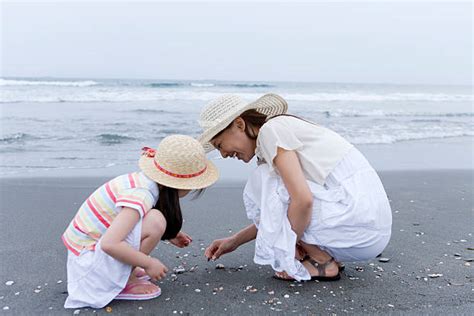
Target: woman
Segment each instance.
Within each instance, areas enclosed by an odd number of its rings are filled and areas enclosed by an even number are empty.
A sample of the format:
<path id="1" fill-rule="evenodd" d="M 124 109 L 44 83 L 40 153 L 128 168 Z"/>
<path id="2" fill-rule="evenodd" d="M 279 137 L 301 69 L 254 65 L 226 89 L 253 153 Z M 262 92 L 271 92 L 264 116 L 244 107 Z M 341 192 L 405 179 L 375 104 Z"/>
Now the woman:
<path id="1" fill-rule="evenodd" d="M 300 280 L 315 279 L 327 281 L 340 279 L 338 261 L 364 261 L 376 257 L 387 245 L 391 235 L 391 210 L 382 184 L 377 174 L 360 152 L 346 140 L 333 131 L 294 116 L 286 115 L 287 102 L 276 94 L 268 94 L 249 104 L 234 95 L 225 95 L 213 101 L 203 109 L 200 119 L 201 126 L 204 130 L 199 139 L 207 151 L 218 149 L 224 158 L 233 157 L 248 163 L 256 154 L 259 162 L 266 165 L 258 168 L 247 184 L 244 194 L 244 201 L 250 218 L 255 222 L 232 236 L 214 241 L 206 250 L 205 255 L 214 260 L 257 237 L 255 259 L 256 263 L 270 263 L 276 271 L 275 278 L 287 280 Z M 275 220 L 281 213 L 282 208 L 285 212 L 284 221 Z"/>

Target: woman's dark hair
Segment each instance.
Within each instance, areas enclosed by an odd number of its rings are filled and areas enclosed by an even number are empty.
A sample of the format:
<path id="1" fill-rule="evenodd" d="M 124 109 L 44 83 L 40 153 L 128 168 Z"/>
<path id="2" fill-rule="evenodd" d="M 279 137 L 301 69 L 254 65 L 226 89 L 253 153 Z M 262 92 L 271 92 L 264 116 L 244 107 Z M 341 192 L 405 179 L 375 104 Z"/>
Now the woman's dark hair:
<path id="1" fill-rule="evenodd" d="M 258 134 L 256 133 L 256 129 L 260 129 L 267 120 L 267 115 L 261 113 L 253 109 L 251 109 L 246 111 L 239 115 L 245 122 L 245 132 L 248 137 L 254 140 L 257 138 Z M 230 127 L 233 123 L 232 121 L 229 125 L 213 137 L 213 139 L 217 137 Z"/>
<path id="2" fill-rule="evenodd" d="M 154 209 L 158 209 L 162 213 L 166 220 L 166 228 L 161 240 L 168 240 L 176 237 L 176 236 L 181 229 L 183 221 L 181 209 L 179 200 L 178 189 L 168 187 L 164 186 L 159 186 L 159 197 Z"/>
<path id="3" fill-rule="evenodd" d="M 179 198 L 179 190 L 174 188 L 169 187 L 160 185 L 159 188 L 159 197 L 157 202 L 154 208 L 158 210 L 162 213 L 166 220 L 166 228 L 164 233 L 161 239 L 164 240 L 174 239 L 181 229 L 183 221 Z M 200 197 L 203 193 L 205 189 L 201 189 L 193 191 L 193 199 Z"/>
<path id="4" fill-rule="evenodd" d="M 254 140 L 257 139 L 258 134 L 256 131 L 262 127 L 266 122 L 274 118 L 281 116 L 289 116 L 297 118 L 309 123 L 315 124 L 311 122 L 297 116 L 289 114 L 282 114 L 270 117 L 270 118 L 266 115 L 259 112 L 254 109 L 251 109 L 246 111 L 239 115 L 245 122 L 245 133 L 249 138 Z M 233 123 L 232 121 L 228 126 L 213 137 L 213 139 L 217 137 L 230 127 Z"/>

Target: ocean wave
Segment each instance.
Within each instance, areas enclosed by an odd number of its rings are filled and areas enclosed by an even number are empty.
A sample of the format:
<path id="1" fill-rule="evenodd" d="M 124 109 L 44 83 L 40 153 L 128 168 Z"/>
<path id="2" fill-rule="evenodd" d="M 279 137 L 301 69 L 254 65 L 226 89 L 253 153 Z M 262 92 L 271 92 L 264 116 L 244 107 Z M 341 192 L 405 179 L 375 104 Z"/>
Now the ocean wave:
<path id="1" fill-rule="evenodd" d="M 164 82 L 162 83 L 154 83 L 148 84 L 148 86 L 156 88 L 165 88 L 176 87 L 183 86 L 183 84 L 182 83 L 172 82 Z"/>
<path id="2" fill-rule="evenodd" d="M 82 158 L 76 157 L 55 157 L 51 159 L 58 160 L 78 160 Z"/>
<path id="3" fill-rule="evenodd" d="M 125 135 L 104 133 L 106 134 L 101 134 L 96 136 L 96 140 L 103 145 L 112 145 L 119 144 L 130 141 L 135 140 L 136 138 Z"/>
<path id="4" fill-rule="evenodd" d="M 274 85 L 266 84 L 259 84 L 241 83 L 237 83 L 233 84 L 224 84 L 220 86 L 224 86 L 227 87 L 246 88 L 267 88 L 274 87 Z"/>
<path id="5" fill-rule="evenodd" d="M 405 141 L 423 140 L 434 139 L 442 139 L 458 137 L 474 136 L 474 132 L 472 131 L 455 130 L 455 131 L 440 130 L 438 131 L 430 130 L 425 132 L 409 131 L 405 131 L 397 133 L 390 134 L 386 133 L 377 133 L 365 135 L 344 135 L 351 143 L 358 145 L 363 144 L 392 144 Z"/>
<path id="6" fill-rule="evenodd" d="M 0 143 L 4 144 L 21 143 L 25 142 L 26 141 L 39 139 L 39 138 L 29 134 L 23 133 L 15 133 L 17 134 L 13 134 L 0 138 Z"/>
<path id="7" fill-rule="evenodd" d="M 123 87 L 116 87 L 105 89 L 99 89 L 95 87 L 90 87 L 86 94 L 84 91 L 63 91 L 60 89 L 51 89 L 47 91 L 34 91 L 15 90 L 3 91 L 0 101 L 2 103 L 32 102 L 36 103 L 77 102 L 129 102 L 152 101 L 202 101 L 206 102 L 216 98 L 226 93 L 234 93 L 249 101 L 254 100 L 262 96 L 262 93 L 253 92 L 237 93 L 233 91 L 196 91 L 183 89 L 179 90 L 154 89 L 150 88 L 146 89 L 129 88 Z M 333 93 L 280 93 L 287 101 L 316 102 L 413 102 L 465 102 L 474 101 L 474 96 L 470 94 L 417 93 L 343 93 L 335 92 Z"/>
<path id="8" fill-rule="evenodd" d="M 357 92 L 351 93 L 336 92 L 332 93 L 310 93 L 304 94 L 300 93 L 294 94 L 281 94 L 289 100 L 302 101 L 324 101 L 328 102 L 339 101 L 354 101 L 361 102 L 359 101 L 371 102 L 394 101 L 430 101 L 434 102 L 449 101 L 474 101 L 474 96 L 471 94 L 456 94 L 434 93 L 369 93 Z"/>
<path id="9" fill-rule="evenodd" d="M 54 81 L 32 80 L 18 80 L 0 79 L 0 86 L 60 86 L 79 87 L 83 87 L 94 86 L 99 84 L 98 82 L 90 80 L 82 81 Z"/>
<path id="10" fill-rule="evenodd" d="M 373 110 L 369 111 L 347 110 L 331 110 L 329 111 L 314 111 L 315 113 L 319 113 L 323 114 L 326 118 L 335 117 L 345 117 L 349 118 L 354 117 L 354 118 L 359 117 L 474 117 L 474 112 L 423 112 L 401 111 L 395 111 Z"/>
<path id="11" fill-rule="evenodd" d="M 192 82 L 191 84 L 190 82 L 190 86 L 195 87 L 213 87 L 216 85 L 213 83 L 196 83 Z"/>
<path id="12" fill-rule="evenodd" d="M 161 114 L 182 114 L 182 112 L 174 111 L 159 110 L 151 109 L 134 109 L 136 110 L 132 110 L 129 112 L 137 113 L 150 114 L 148 113 Z"/>

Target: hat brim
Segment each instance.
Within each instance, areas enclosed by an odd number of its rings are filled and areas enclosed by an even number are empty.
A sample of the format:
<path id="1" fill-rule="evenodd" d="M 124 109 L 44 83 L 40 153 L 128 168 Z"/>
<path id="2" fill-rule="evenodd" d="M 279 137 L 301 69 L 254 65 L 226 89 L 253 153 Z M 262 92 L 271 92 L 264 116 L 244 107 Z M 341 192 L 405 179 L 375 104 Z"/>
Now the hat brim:
<path id="1" fill-rule="evenodd" d="M 219 177 L 219 172 L 216 166 L 211 161 L 207 161 L 207 167 L 205 172 L 198 176 L 190 178 L 182 178 L 174 177 L 164 173 L 155 167 L 154 158 L 143 155 L 139 161 L 139 166 L 146 176 L 158 183 L 165 186 L 178 189 L 189 190 L 202 189 L 208 187 L 216 182 Z"/>
<path id="2" fill-rule="evenodd" d="M 230 113 L 225 118 L 221 118 L 221 122 L 203 132 L 197 139 L 202 145 L 206 153 L 216 149 L 210 142 L 215 136 L 223 130 L 235 119 L 244 112 L 251 109 L 255 109 L 257 111 L 270 117 L 287 113 L 288 108 L 288 104 L 283 98 L 275 94 L 271 93 L 265 95 L 254 101 Z"/>

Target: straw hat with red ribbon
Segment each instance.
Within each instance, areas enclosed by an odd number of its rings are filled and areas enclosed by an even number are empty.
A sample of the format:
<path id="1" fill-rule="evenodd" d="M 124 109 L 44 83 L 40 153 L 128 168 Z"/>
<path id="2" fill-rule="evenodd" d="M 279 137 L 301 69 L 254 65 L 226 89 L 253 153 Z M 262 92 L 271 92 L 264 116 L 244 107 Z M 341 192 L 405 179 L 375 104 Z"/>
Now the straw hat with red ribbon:
<path id="1" fill-rule="evenodd" d="M 215 165 L 207 159 L 202 145 L 192 137 L 183 135 L 172 135 L 163 139 L 156 150 L 148 147 L 144 147 L 142 155 L 139 161 L 139 166 L 146 176 L 160 184 L 172 188 L 189 190 L 205 188 L 213 184 L 219 178 L 219 172 Z"/>

